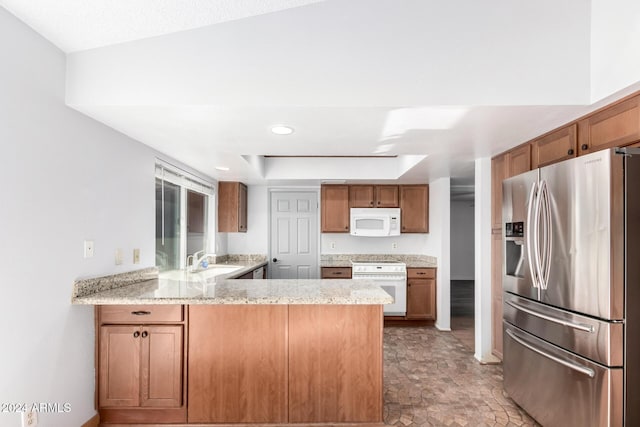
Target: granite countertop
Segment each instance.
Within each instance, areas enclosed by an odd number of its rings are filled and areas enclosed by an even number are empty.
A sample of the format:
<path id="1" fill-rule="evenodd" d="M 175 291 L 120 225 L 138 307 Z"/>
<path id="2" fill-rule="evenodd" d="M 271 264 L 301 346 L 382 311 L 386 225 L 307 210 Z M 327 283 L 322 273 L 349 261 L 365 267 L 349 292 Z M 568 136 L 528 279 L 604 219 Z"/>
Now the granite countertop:
<path id="1" fill-rule="evenodd" d="M 437 268 L 437 259 L 434 257 L 426 255 L 410 255 L 400 254 L 396 255 L 378 254 L 323 254 L 321 257 L 321 267 L 351 267 L 351 261 L 396 261 L 405 263 L 408 268 Z"/>
<path id="2" fill-rule="evenodd" d="M 110 276 L 75 281 L 71 304 L 82 305 L 133 304 L 386 304 L 394 301 L 376 282 L 365 280 L 326 279 L 308 280 L 277 280 L 273 279 L 251 280 L 231 279 L 267 264 L 266 257 L 243 260 L 234 259 L 225 264 L 215 264 L 206 270 L 198 273 L 189 273 L 179 270 L 159 273 L 156 267 Z M 233 271 L 229 271 L 230 265 L 237 266 Z"/>

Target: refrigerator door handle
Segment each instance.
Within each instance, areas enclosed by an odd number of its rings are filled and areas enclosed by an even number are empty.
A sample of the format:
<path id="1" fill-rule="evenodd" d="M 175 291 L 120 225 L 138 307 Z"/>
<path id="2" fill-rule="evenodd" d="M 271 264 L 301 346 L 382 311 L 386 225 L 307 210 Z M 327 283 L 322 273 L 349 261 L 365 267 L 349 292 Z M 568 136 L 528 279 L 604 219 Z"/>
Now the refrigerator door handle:
<path id="1" fill-rule="evenodd" d="M 552 243 L 552 228 L 551 206 L 548 185 L 543 179 L 540 184 L 540 200 L 544 201 L 541 203 L 543 220 L 544 220 L 544 233 L 543 240 L 544 244 L 541 249 L 542 255 L 542 260 L 540 266 L 540 287 L 545 290 L 547 289 L 551 265 Z"/>
<path id="2" fill-rule="evenodd" d="M 505 301 L 505 303 L 518 310 L 539 318 L 555 323 L 585 332 L 591 333 L 595 332 L 593 326 L 581 323 L 577 323 L 561 319 L 556 318 L 545 314 L 540 313 L 536 311 L 525 307 L 517 303 L 510 301 Z"/>
<path id="3" fill-rule="evenodd" d="M 514 332 L 509 329 L 506 329 L 506 333 L 515 341 L 521 345 L 538 354 L 555 362 L 573 370 L 588 376 L 593 379 L 595 375 L 595 371 L 591 369 L 568 360 L 566 360 L 550 354 L 528 343 L 518 336 Z"/>
<path id="4" fill-rule="evenodd" d="M 537 282 L 538 288 L 543 288 L 542 265 L 542 258 L 543 256 L 541 252 L 540 241 L 540 235 L 541 223 L 540 219 L 542 208 L 542 183 L 540 183 L 537 188 L 534 213 L 533 214 L 533 225 L 532 229 L 533 239 L 533 244 L 534 266 L 536 270 Z"/>
<path id="5" fill-rule="evenodd" d="M 534 288 L 539 288 L 537 271 L 534 267 L 533 253 L 535 252 L 535 245 L 533 241 L 533 235 L 537 233 L 532 214 L 534 210 L 537 188 L 537 183 L 534 182 L 529 193 L 527 214 L 526 233 L 526 253 L 529 270 L 533 283 Z M 532 243 L 534 247 L 534 251 L 532 251 Z"/>

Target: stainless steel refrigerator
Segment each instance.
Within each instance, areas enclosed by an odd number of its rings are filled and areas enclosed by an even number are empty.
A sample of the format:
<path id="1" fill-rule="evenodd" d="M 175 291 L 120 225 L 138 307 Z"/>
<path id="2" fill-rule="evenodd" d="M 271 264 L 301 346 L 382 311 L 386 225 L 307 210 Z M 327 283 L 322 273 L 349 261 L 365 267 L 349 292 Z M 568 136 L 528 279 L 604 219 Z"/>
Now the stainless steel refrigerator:
<path id="1" fill-rule="evenodd" d="M 640 426 L 640 149 L 611 149 L 590 154 L 545 167 L 503 181 L 503 240 L 504 248 L 503 271 L 503 352 L 504 388 L 513 399 L 543 426 Z"/>

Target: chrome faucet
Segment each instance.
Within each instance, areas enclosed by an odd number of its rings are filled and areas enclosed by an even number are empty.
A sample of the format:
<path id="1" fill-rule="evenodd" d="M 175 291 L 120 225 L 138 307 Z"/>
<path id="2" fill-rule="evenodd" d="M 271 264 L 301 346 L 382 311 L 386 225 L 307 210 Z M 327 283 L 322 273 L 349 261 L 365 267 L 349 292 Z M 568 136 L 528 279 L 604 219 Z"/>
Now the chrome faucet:
<path id="1" fill-rule="evenodd" d="M 209 254 L 208 254 L 204 252 L 206 251 L 202 250 L 194 253 L 194 254 L 187 257 L 187 266 L 190 267 L 190 271 L 195 272 L 193 271 L 197 271 L 200 267 L 202 262 L 208 258 Z M 190 257 L 192 261 L 190 265 L 189 263 L 189 259 Z"/>

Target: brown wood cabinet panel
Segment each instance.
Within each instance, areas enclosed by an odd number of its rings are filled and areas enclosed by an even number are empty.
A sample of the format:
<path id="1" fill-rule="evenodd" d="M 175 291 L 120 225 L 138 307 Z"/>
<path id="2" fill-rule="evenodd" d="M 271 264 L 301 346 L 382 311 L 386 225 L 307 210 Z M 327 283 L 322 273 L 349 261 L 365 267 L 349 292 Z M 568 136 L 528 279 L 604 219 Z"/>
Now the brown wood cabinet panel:
<path id="1" fill-rule="evenodd" d="M 399 187 L 396 185 L 376 185 L 375 188 L 375 206 L 381 208 L 395 208 L 399 207 Z"/>
<path id="2" fill-rule="evenodd" d="M 190 423 L 282 423 L 287 421 L 287 317 L 288 307 L 283 305 L 191 305 L 189 309 L 189 329 L 188 418 Z"/>
<path id="3" fill-rule="evenodd" d="M 502 228 L 502 182 L 507 176 L 506 154 L 503 154 L 492 159 L 492 167 L 491 171 L 492 177 L 492 228 Z"/>
<path id="4" fill-rule="evenodd" d="M 492 353 L 497 357 L 502 358 L 502 319 L 503 315 L 502 306 L 502 265 L 503 253 L 502 230 L 494 230 L 492 234 L 492 294 Z"/>
<path id="5" fill-rule="evenodd" d="M 531 145 L 527 144 L 519 147 L 508 152 L 506 157 L 507 165 L 508 177 L 512 177 L 531 170 Z"/>
<path id="6" fill-rule="evenodd" d="M 333 232 L 348 233 L 350 221 L 349 200 L 349 186 L 345 185 L 323 185 L 321 188 L 321 232 Z"/>
<path id="7" fill-rule="evenodd" d="M 402 229 L 401 233 L 428 233 L 429 217 L 429 189 L 428 185 L 400 185 L 400 192 L 401 224 Z"/>
<path id="8" fill-rule="evenodd" d="M 436 281 L 433 279 L 420 279 L 412 278 L 407 280 L 407 308 L 406 319 L 436 319 Z"/>
<path id="9" fill-rule="evenodd" d="M 436 279 L 436 268 L 419 268 L 411 267 L 407 269 L 407 278 L 412 279 L 410 278 L 427 279 Z"/>
<path id="10" fill-rule="evenodd" d="M 247 188 L 245 184 L 238 182 L 219 181 L 218 186 L 218 232 L 247 232 Z"/>
<path id="11" fill-rule="evenodd" d="M 554 163 L 571 158 L 576 157 L 577 153 L 577 124 L 575 124 L 562 128 L 532 142 L 532 169 L 545 166 Z"/>
<path id="12" fill-rule="evenodd" d="M 141 339 L 142 346 L 141 355 L 141 406 L 150 407 L 179 407 L 182 403 L 183 332 L 183 325 L 159 326 L 142 326 Z"/>
<path id="13" fill-rule="evenodd" d="M 141 350 L 140 339 L 140 326 L 134 325 L 127 326 L 100 326 L 99 365 L 99 406 L 104 407 L 135 407 L 140 405 L 140 354 Z"/>
<path id="14" fill-rule="evenodd" d="M 102 324 L 115 323 L 140 324 L 174 322 L 181 322 L 183 319 L 183 305 L 105 305 L 99 307 L 100 321 Z"/>
<path id="15" fill-rule="evenodd" d="M 349 185 L 349 206 L 352 208 L 373 208 L 375 203 L 374 198 L 375 198 L 374 187 L 373 185 Z"/>
<path id="16" fill-rule="evenodd" d="M 640 140 L 640 95 L 634 97 L 613 105 L 579 121 L 578 126 L 578 146 L 580 155 L 607 148 L 628 145 Z"/>
<path id="17" fill-rule="evenodd" d="M 350 279 L 352 276 L 352 269 L 349 267 L 321 267 L 321 275 L 323 279 Z"/>
<path id="18" fill-rule="evenodd" d="M 382 306 L 376 305 L 294 305 L 289 307 L 289 423 L 339 422 L 382 422 L 382 325 L 383 319 Z"/>

